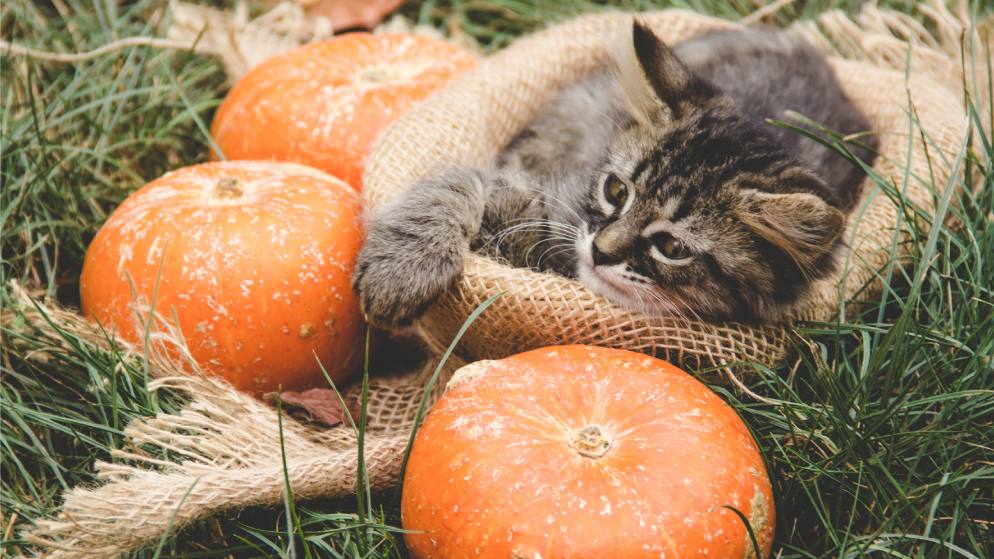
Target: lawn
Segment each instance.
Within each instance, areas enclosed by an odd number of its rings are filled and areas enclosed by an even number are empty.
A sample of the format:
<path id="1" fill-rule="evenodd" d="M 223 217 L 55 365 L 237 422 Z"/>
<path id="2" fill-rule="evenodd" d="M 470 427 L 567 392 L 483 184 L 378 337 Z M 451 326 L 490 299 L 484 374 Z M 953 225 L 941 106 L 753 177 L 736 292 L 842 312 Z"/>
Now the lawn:
<path id="1" fill-rule="evenodd" d="M 775 370 L 757 367 L 744 389 L 718 384 L 710 386 L 738 411 L 754 433 L 770 467 L 779 514 L 774 557 L 994 557 L 994 150 L 990 137 L 992 108 L 967 97 L 967 115 L 974 128 L 961 161 L 964 179 L 953 184 L 931 184 L 936 197 L 952 195 L 944 215 L 920 214 L 909 206 L 900 225 L 909 232 L 909 256 L 879 270 L 887 285 L 881 300 L 855 301 L 835 323 L 802 323 L 792 357 Z M 123 429 L 133 419 L 179 409 L 183 396 L 166 391 L 150 394 L 145 364 L 43 320 L 49 308 L 78 306 L 78 279 L 87 244 L 116 205 L 135 189 L 171 169 L 205 160 L 210 148 L 207 127 L 228 86 L 221 64 L 210 58 L 180 50 L 133 46 L 72 63 L 43 60 L 3 51 L 0 84 L 2 258 L 0 292 L 2 338 L 0 534 L 4 556 L 38 551 L 20 535 L 38 519 L 57 515 L 63 490 L 98 483 L 93 464 L 124 444 Z M 136 557 L 204 556 L 405 557 L 394 493 L 375 494 L 369 504 L 360 499 L 294 502 L 208 518 L 135 553 Z M 444 0 L 404 5 L 400 11 L 408 19 L 472 41 L 489 53 L 524 33 L 578 13 L 607 9 L 645 9 L 677 6 L 736 20 L 758 8 L 748 0 L 636 0 L 613 3 L 527 0 Z M 6 0 L 0 12 L 2 40 L 44 51 L 87 52 L 123 37 L 156 35 L 167 4 L 160 1 Z M 763 21 L 783 25 L 833 9 L 858 10 L 855 0 L 810 0 L 783 5 Z M 927 21 L 909 0 L 885 0 L 879 2 Z M 974 18 L 990 17 L 991 5 L 977 2 Z M 47 306 L 22 305 L 21 288 Z"/>

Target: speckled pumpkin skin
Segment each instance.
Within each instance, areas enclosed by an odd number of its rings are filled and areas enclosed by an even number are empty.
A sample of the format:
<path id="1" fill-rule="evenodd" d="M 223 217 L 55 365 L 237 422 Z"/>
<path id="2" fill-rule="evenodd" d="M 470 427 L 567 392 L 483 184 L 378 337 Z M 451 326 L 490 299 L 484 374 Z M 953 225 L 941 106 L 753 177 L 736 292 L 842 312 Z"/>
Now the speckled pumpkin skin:
<path id="1" fill-rule="evenodd" d="M 359 196 L 349 185 L 315 169 L 294 164 L 266 162 L 220 162 L 187 167 L 167 174 L 133 193 L 107 220 L 88 248 L 81 277 L 81 300 L 84 313 L 117 330 L 126 339 L 138 341 L 142 335 L 131 307 L 131 281 L 141 300 L 151 301 L 158 280 L 155 307 L 157 314 L 171 320 L 174 312 L 191 353 L 204 369 L 224 376 L 237 388 L 254 393 L 328 385 L 315 361 L 315 353 L 336 381 L 345 380 L 359 364 L 363 320 L 349 280 L 362 239 Z"/>
<path id="2" fill-rule="evenodd" d="M 471 53 L 444 41 L 411 34 L 389 34 L 349 33 L 332 39 L 303 46 L 268 59 L 250 71 L 232 88 L 215 115 L 211 129 L 212 136 L 228 159 L 269 159 L 298 162 L 324 170 L 360 189 L 363 164 L 378 134 L 411 107 L 475 64 L 476 58 Z"/>
<path id="3" fill-rule="evenodd" d="M 764 556 L 769 553 L 775 523 L 771 487 L 761 454 L 745 425 L 733 410 L 703 384 L 669 363 L 637 353 L 587 346 L 557 346 L 523 353 L 498 361 L 469 365 L 475 370 L 462 381 L 458 372 L 452 387 L 431 410 L 414 443 L 403 485 L 402 519 L 407 543 L 413 558 L 698 558 L 740 558 L 754 556 L 742 521 L 725 504 L 749 516 Z"/>

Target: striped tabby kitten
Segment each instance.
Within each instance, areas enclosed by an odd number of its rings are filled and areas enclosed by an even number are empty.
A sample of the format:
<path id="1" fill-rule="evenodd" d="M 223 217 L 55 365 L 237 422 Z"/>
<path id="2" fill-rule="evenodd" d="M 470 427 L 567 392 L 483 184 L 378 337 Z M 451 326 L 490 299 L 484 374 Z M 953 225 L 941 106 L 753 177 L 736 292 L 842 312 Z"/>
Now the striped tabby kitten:
<path id="1" fill-rule="evenodd" d="M 845 135 L 868 131 L 871 126 L 843 93 L 822 55 L 800 40 L 784 32 L 754 30 L 722 32 L 694 38 L 671 49 L 637 20 L 611 64 L 558 93 L 508 146 L 491 169 L 455 169 L 412 186 L 404 196 L 367 216 L 366 243 L 358 258 L 353 284 L 370 321 L 385 326 L 405 325 L 418 316 L 457 280 L 467 250 L 476 250 L 524 266 L 575 277 L 606 298 L 644 312 L 756 322 L 782 321 L 809 284 L 834 269 L 847 214 L 856 203 L 863 172 L 845 158 L 800 134 L 766 123 L 767 118 L 786 119 L 792 110 Z M 874 147 L 872 137 L 849 149 L 870 164 Z"/>

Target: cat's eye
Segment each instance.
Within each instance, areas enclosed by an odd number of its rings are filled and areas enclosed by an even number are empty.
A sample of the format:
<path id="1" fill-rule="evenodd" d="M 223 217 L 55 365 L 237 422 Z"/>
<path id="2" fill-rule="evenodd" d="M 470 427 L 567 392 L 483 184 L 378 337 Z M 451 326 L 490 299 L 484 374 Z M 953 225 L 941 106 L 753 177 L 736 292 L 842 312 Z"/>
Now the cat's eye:
<path id="1" fill-rule="evenodd" d="M 610 173 L 604 182 L 603 190 L 605 199 L 614 206 L 620 208 L 625 204 L 628 198 L 629 194 L 627 185 L 616 176 Z"/>
<path id="2" fill-rule="evenodd" d="M 668 234 L 660 234 L 655 236 L 654 241 L 655 248 L 666 258 L 672 260 L 682 260 L 690 257 L 692 254 L 684 242 Z"/>

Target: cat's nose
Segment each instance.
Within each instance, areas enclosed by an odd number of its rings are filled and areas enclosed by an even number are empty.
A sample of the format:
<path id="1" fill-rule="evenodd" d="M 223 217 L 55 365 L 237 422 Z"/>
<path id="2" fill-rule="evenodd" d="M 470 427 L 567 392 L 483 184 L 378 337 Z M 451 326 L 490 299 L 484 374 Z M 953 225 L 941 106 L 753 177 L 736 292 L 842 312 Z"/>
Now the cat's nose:
<path id="1" fill-rule="evenodd" d="M 595 241 L 591 246 L 591 253 L 594 266 L 615 264 L 621 261 L 616 257 L 608 254 L 599 249 Z"/>

